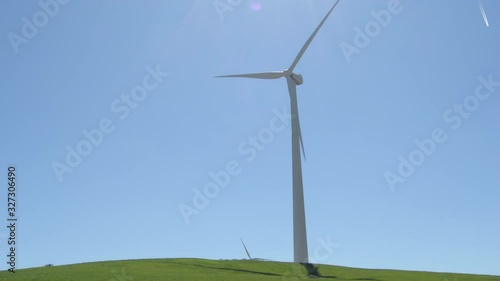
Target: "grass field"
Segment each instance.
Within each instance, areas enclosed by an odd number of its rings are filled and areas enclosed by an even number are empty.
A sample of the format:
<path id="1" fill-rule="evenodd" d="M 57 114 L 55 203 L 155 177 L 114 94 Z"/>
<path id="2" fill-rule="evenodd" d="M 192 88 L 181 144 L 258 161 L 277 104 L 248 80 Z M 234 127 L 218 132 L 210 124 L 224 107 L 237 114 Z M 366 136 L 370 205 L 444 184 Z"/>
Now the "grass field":
<path id="1" fill-rule="evenodd" d="M 192 259 L 150 259 L 146 260 L 135 260 L 100 262 L 36 268 L 19 270 L 14 273 L 4 271 L 0 272 L 0 280 L 25 281 L 154 281 L 166 280 L 187 281 L 225 281 L 254 280 L 287 280 L 291 281 L 308 280 L 314 280 L 306 277 L 306 271 L 299 265 L 288 263 L 241 260 L 214 260 Z M 373 270 L 342 267 L 324 265 L 320 265 L 319 270 L 322 277 L 317 279 L 343 281 L 351 280 L 363 281 L 472 281 L 500 281 L 500 276 L 473 275 L 386 270 Z"/>

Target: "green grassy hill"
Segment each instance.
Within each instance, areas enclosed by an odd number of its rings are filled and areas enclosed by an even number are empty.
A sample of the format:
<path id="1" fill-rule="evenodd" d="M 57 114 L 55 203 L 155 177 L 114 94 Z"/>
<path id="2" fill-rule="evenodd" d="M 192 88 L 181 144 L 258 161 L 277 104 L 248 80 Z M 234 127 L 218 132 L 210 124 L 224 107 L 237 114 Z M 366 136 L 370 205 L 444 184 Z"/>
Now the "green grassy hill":
<path id="1" fill-rule="evenodd" d="M 0 272 L 0 280 L 25 281 L 153 281 L 167 280 L 186 281 L 227 281 L 250 280 L 254 281 L 263 280 L 288 281 L 313 280 L 306 277 L 306 271 L 299 265 L 288 263 L 241 260 L 224 260 L 182 259 L 149 259 L 147 260 L 132 260 L 88 263 L 71 265 L 46 267 L 19 270 L 14 273 L 4 271 Z M 500 276 L 469 275 L 461 274 L 436 273 L 404 271 L 359 269 L 324 265 L 320 265 L 319 270 L 323 277 L 318 279 L 341 281 L 353 280 L 362 281 L 467 281 L 500 281 Z"/>

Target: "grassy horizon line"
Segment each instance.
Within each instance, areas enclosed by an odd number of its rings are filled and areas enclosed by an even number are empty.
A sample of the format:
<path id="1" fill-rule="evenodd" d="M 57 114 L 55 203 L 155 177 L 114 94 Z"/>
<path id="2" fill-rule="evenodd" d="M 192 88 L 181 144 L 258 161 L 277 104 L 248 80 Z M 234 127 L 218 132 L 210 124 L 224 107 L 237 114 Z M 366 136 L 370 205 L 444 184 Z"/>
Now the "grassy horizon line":
<path id="1" fill-rule="evenodd" d="M 16 270 L 16 274 L 6 271 L 0 271 L 0 280 L 40 281 L 123 281 L 174 280 L 178 281 L 197 280 L 216 281 L 225 280 L 272 280 L 291 281 L 308 280 L 307 271 L 299 264 L 290 262 L 243 260 L 234 259 L 230 260 L 214 260 L 198 258 L 152 258 L 150 259 L 137 259 L 106 261 L 97 261 L 63 265 L 45 266 Z M 366 269 L 342 266 L 317 264 L 320 275 L 319 279 L 327 279 L 339 281 L 356 280 L 379 281 L 500 281 L 500 276 L 457 273 L 399 270 L 389 269 Z"/>

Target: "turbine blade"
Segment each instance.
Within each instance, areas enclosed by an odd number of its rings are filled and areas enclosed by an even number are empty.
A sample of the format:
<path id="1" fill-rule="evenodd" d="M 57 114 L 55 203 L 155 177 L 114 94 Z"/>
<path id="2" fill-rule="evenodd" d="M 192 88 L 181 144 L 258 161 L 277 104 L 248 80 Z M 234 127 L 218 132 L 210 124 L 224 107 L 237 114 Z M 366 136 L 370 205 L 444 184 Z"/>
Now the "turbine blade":
<path id="1" fill-rule="evenodd" d="M 243 241 L 241 237 L 240 239 L 243 245 L 247 255 L 250 260 L 252 260 L 252 259 Z"/>
<path id="2" fill-rule="evenodd" d="M 297 120 L 299 135 L 299 140 L 301 147 L 302 154 L 304 158 L 305 162 L 306 160 L 306 156 L 303 142 L 300 124 L 300 119 L 298 111 L 298 107 L 297 110 Z M 295 95 L 296 97 L 296 85 L 294 81 L 291 78 L 287 77 L 287 83 L 290 95 Z"/>
<path id="3" fill-rule="evenodd" d="M 217 76 L 214 78 L 247 78 L 266 79 L 278 79 L 285 76 L 283 71 L 276 71 L 274 72 L 255 73 L 245 74 L 225 75 L 221 76 Z"/>
<path id="4" fill-rule="evenodd" d="M 298 117 L 299 134 L 300 142 L 301 146 L 302 154 L 304 158 L 304 161 L 306 161 L 306 156 L 304 148 L 303 140 L 301 131 L 300 126 L 300 118 Z"/>
<path id="5" fill-rule="evenodd" d="M 487 27 L 489 27 L 489 24 L 488 19 L 483 6 L 481 0 L 479 0 L 479 4 L 482 15 L 484 20 Z"/>
<path id="6" fill-rule="evenodd" d="M 337 0 L 337 1 L 330 10 L 312 34 L 306 42 L 300 51 L 292 64 L 287 71 L 292 72 L 298 63 L 310 44 L 313 40 L 317 33 L 318 33 L 322 26 L 329 16 L 339 2 L 341 0 Z"/>

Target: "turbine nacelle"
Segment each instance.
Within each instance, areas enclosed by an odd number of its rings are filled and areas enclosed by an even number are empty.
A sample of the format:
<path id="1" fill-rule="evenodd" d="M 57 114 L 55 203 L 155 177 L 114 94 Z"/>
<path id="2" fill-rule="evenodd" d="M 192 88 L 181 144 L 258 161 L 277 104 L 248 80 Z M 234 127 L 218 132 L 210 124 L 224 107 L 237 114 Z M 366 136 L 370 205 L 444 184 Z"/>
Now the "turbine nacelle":
<path id="1" fill-rule="evenodd" d="M 303 84 L 303 78 L 301 74 L 292 73 L 290 76 L 290 78 L 294 81 L 296 85 L 300 85 Z"/>
<path id="2" fill-rule="evenodd" d="M 300 85 L 303 84 L 303 78 L 301 74 L 299 73 L 293 73 L 292 70 L 288 69 L 285 69 L 283 72 L 284 76 L 288 76 L 294 81 L 296 85 Z"/>

